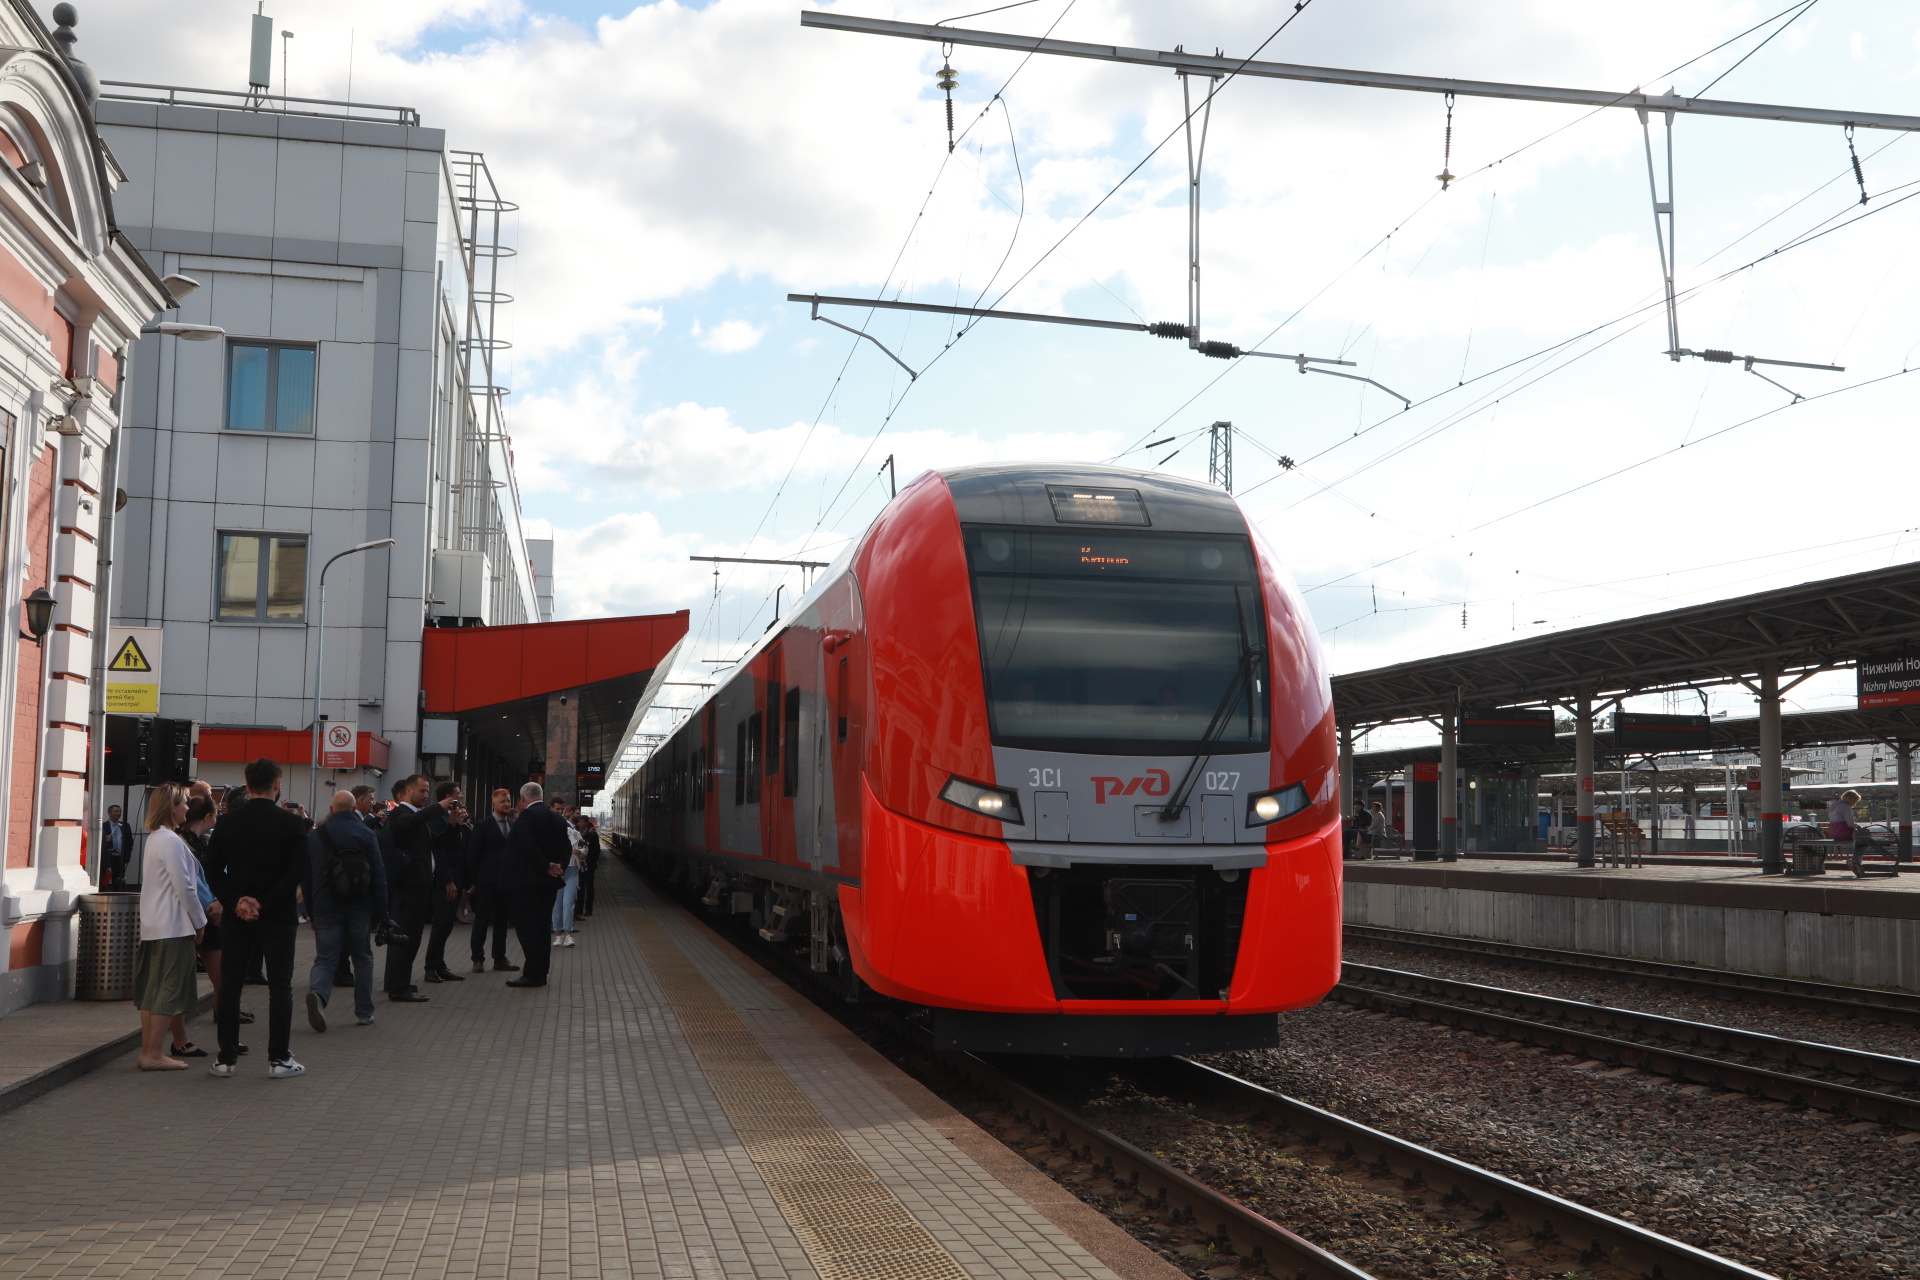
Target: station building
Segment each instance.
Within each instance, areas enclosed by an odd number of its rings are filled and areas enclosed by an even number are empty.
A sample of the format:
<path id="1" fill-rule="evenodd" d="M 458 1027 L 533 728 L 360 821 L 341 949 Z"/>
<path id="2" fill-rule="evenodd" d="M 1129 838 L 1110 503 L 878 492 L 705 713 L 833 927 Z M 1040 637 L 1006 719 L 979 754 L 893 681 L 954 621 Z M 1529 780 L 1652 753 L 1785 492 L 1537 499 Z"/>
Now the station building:
<path id="1" fill-rule="evenodd" d="M 159 276 L 118 230 L 115 203 L 121 176 L 99 144 L 88 110 L 92 75 L 66 59 L 61 44 L 23 0 L 0 0 L 0 336 L 0 555 L 10 636 L 0 647 L 0 687 L 12 711 L 0 725 L 7 784 L 0 792 L 5 834 L 4 874 L 0 881 L 0 1013 L 72 991 L 78 895 L 91 888 L 82 855 L 89 804 L 89 730 L 99 722 L 103 635 L 102 519 L 111 509 L 113 459 L 123 407 L 129 346 L 169 301 Z"/>
<path id="2" fill-rule="evenodd" d="M 197 722 L 196 771 L 215 783 L 238 782 L 244 761 L 264 755 L 291 764 L 282 794 L 305 802 L 314 791 L 402 776 L 421 768 L 422 640 L 428 628 L 529 624 L 551 617 L 551 586 L 540 600 L 533 557 L 551 574 L 551 549 L 526 539 L 494 362 L 502 280 L 504 201 L 480 152 L 454 150 L 411 109 L 284 98 L 259 92 L 163 88 L 106 81 L 97 111 L 99 131 L 127 178 L 117 198 L 123 232 L 156 272 L 199 282 L 172 316 L 219 333 L 144 338 L 132 354 L 138 374 L 128 411 L 112 615 L 116 625 L 162 629 L 159 716 Z M 353 762 L 312 777 L 317 663 L 323 659 L 318 716 L 353 725 Z M 357 545 L 391 538 L 393 546 L 344 555 Z"/>

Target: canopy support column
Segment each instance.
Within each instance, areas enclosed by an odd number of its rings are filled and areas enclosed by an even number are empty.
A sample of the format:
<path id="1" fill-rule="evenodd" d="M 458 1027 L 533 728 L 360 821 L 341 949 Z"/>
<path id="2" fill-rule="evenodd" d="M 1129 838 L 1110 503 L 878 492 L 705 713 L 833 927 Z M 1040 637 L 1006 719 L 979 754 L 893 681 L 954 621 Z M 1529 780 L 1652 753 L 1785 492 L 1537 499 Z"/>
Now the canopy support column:
<path id="1" fill-rule="evenodd" d="M 1458 815 L 1458 787 L 1456 739 L 1457 735 L 1457 716 L 1454 708 L 1447 708 L 1442 715 L 1441 757 L 1438 783 L 1440 827 L 1440 859 L 1445 862 L 1457 861 L 1459 848 Z"/>
<path id="2" fill-rule="evenodd" d="M 1576 807 L 1576 865 L 1588 868 L 1595 866 L 1594 797 L 1594 719 L 1591 694 L 1583 691 L 1578 697 L 1575 710 L 1576 731 L 1575 737 Z"/>
<path id="3" fill-rule="evenodd" d="M 1897 863 L 1907 863 L 1913 860 L 1913 850 L 1911 790 L 1912 773 L 1911 744 L 1901 740 L 1895 744 L 1897 758 Z"/>
<path id="4" fill-rule="evenodd" d="M 1342 847 L 1343 857 L 1352 855 L 1350 843 L 1355 834 L 1349 827 L 1356 799 L 1354 787 L 1353 734 L 1351 725 L 1341 724 L 1338 728 L 1338 778 Z"/>
<path id="5" fill-rule="evenodd" d="M 1760 806 L 1760 857 L 1762 874 L 1781 874 L 1784 870 L 1782 843 L 1784 816 L 1782 777 L 1779 668 L 1776 662 L 1769 660 L 1763 664 L 1760 672 L 1758 746 L 1761 787 Z"/>

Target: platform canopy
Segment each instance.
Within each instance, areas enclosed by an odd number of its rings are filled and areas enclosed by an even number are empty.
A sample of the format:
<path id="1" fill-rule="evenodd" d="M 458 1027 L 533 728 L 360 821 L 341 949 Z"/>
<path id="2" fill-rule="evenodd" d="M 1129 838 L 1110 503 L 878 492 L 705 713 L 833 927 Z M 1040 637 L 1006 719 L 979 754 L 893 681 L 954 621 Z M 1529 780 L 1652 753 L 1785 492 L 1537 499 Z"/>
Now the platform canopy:
<path id="1" fill-rule="evenodd" d="M 611 764 L 622 748 L 628 725 L 655 670 L 689 630 L 690 614 L 683 610 L 676 613 L 508 626 L 428 629 L 424 637 L 422 710 L 428 719 L 457 719 L 463 726 L 462 744 L 478 744 L 517 773 L 548 756 L 547 732 L 552 699 L 578 699 L 576 761 Z"/>
<path id="2" fill-rule="evenodd" d="M 1872 745 L 1897 742 L 1920 743 L 1920 719 L 1911 708 L 1890 708 L 1864 711 L 1846 709 L 1781 715 L 1782 749 L 1818 745 Z M 1557 770 L 1574 759 L 1574 738 L 1571 732 L 1558 736 L 1552 745 L 1458 745 L 1459 767 L 1465 771 L 1539 771 L 1542 766 Z M 1359 775 L 1379 777 L 1418 762 L 1438 762 L 1442 756 L 1439 743 L 1354 754 L 1355 769 Z M 1758 717 L 1713 720 L 1708 754 L 1757 753 L 1760 745 Z M 1596 761 L 1617 763 L 1621 758 L 1610 731 L 1598 730 L 1594 735 Z M 1627 752 L 1628 761 L 1645 759 L 1644 749 Z M 1677 753 L 1694 757 L 1704 753 Z"/>
<path id="3" fill-rule="evenodd" d="M 1782 674 L 1851 665 L 1855 658 L 1920 640 L 1920 564 L 1907 564 L 1466 651 L 1335 676 L 1331 683 L 1338 722 L 1355 727 L 1432 716 L 1453 705 L 1538 703 L 1569 699 L 1584 691 L 1598 698 L 1724 683 L 1757 674 L 1763 663 L 1775 663 Z M 1893 736 L 1878 722 L 1851 729 L 1863 739 Z M 1920 721 L 1909 712 L 1898 712 L 1909 738 L 1920 737 Z"/>

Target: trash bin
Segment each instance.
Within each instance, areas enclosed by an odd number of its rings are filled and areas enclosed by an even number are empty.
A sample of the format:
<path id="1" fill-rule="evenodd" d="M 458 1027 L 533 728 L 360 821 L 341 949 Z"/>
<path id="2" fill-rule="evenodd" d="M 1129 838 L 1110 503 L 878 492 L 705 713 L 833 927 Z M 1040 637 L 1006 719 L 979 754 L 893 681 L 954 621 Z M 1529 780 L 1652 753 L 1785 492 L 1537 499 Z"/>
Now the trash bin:
<path id="1" fill-rule="evenodd" d="M 140 939 L 139 924 L 140 897 L 135 893 L 93 893 L 80 897 L 80 923 L 75 998 L 106 1001 L 130 999 L 134 960 Z"/>

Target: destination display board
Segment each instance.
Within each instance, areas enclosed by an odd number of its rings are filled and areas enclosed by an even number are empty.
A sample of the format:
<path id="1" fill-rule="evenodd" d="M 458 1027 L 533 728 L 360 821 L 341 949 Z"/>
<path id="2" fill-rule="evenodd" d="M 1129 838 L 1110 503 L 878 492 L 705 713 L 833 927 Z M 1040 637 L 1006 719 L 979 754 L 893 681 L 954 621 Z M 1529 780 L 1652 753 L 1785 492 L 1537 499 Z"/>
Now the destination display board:
<path id="1" fill-rule="evenodd" d="M 1621 751 L 1640 753 L 1693 752 L 1705 751 L 1711 748 L 1711 718 L 1699 715 L 1679 715 L 1616 711 L 1613 718 L 1614 747 Z"/>
<path id="2" fill-rule="evenodd" d="M 1555 740 L 1554 714 L 1551 708 L 1470 707 L 1462 709 L 1457 741 L 1464 745 L 1552 745 Z"/>
<path id="3" fill-rule="evenodd" d="M 1856 662 L 1857 709 L 1920 705 L 1920 650 L 1861 657 Z"/>

